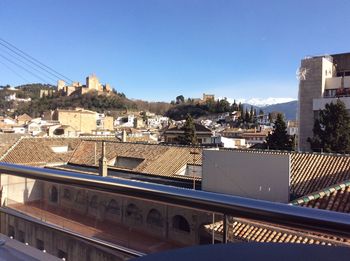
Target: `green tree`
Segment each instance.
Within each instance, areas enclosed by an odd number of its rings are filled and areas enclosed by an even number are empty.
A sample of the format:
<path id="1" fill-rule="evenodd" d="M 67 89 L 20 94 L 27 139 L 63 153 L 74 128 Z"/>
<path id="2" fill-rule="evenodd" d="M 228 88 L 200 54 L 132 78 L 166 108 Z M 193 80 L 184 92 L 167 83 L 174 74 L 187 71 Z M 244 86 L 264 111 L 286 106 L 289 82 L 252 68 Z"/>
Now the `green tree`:
<path id="1" fill-rule="evenodd" d="M 350 117 L 347 111 L 344 103 L 338 99 L 336 103 L 325 104 L 325 109 L 319 112 L 319 116 L 314 123 L 313 134 L 313 138 L 308 137 L 308 142 L 309 142 L 313 151 L 336 152 L 337 153 L 350 153 Z"/>
<path id="2" fill-rule="evenodd" d="M 249 120 L 252 124 L 254 117 L 254 109 L 252 105 L 250 108 L 249 119 Z"/>
<path id="3" fill-rule="evenodd" d="M 217 111 L 215 112 L 221 113 L 225 112 L 229 112 L 230 110 L 230 105 L 228 101 L 227 102 L 227 98 L 223 98 L 225 99 L 218 100 L 217 103 Z"/>
<path id="4" fill-rule="evenodd" d="M 180 104 L 184 103 L 185 99 L 183 95 L 180 95 L 176 97 L 176 104 Z"/>
<path id="5" fill-rule="evenodd" d="M 294 148 L 294 139 L 292 136 L 288 135 L 286 129 L 287 129 L 286 124 L 283 118 L 282 114 L 278 114 L 277 117 L 276 121 L 274 123 L 273 132 L 269 134 L 266 140 L 266 144 L 269 149 L 278 150 L 293 150 Z"/>
<path id="6" fill-rule="evenodd" d="M 181 142 L 181 143 L 189 145 L 193 145 L 197 143 L 197 139 L 196 134 L 194 122 L 192 117 L 188 114 L 187 113 L 186 121 L 184 125 L 184 136 Z"/>
<path id="7" fill-rule="evenodd" d="M 241 102 L 239 102 L 238 108 L 240 115 L 240 122 L 242 123 L 244 120 L 244 115 L 245 117 L 244 111 L 243 104 L 242 106 Z"/>
<path id="8" fill-rule="evenodd" d="M 244 116 L 244 121 L 245 123 L 249 123 L 250 121 L 250 115 L 247 108 L 246 108 Z"/>
<path id="9" fill-rule="evenodd" d="M 239 110 L 239 106 L 237 104 L 235 99 L 233 103 L 231 106 L 231 110 L 234 111 L 238 111 Z"/>

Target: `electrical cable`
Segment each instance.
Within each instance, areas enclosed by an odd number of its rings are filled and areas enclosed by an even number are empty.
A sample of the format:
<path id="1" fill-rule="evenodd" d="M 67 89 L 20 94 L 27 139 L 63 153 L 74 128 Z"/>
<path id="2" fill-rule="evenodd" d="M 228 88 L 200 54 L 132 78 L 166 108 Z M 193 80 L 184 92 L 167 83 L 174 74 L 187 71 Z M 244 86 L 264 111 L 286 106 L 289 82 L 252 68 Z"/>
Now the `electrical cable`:
<path id="1" fill-rule="evenodd" d="M 53 81 L 57 81 L 57 78 L 52 78 L 54 77 L 44 74 L 42 74 L 44 73 L 31 65 L 17 58 L 17 57 L 10 53 L 6 51 L 2 50 L 0 51 L 4 52 L 7 55 L 15 59 L 25 65 L 29 67 L 35 71 L 43 76 L 48 78 L 52 80 Z"/>
<path id="2" fill-rule="evenodd" d="M 0 55 L 0 56 L 4 58 L 6 60 L 20 68 L 33 76 L 39 79 L 45 83 L 51 85 L 53 85 L 49 83 L 44 79 L 40 76 L 35 73 L 32 72 L 21 65 L 13 61 L 7 57 L 1 54 Z"/>
<path id="3" fill-rule="evenodd" d="M 25 77 L 14 70 L 9 66 L 5 63 L 1 61 L 0 60 L 0 64 L 1 64 L 10 71 L 19 77 L 26 82 L 29 82 L 29 80 L 25 78 Z"/>
<path id="4" fill-rule="evenodd" d="M 4 39 L 0 38 L 0 41 L 2 41 L 3 43 L 0 42 L 0 46 L 1 45 L 5 47 L 20 56 L 18 53 L 18 52 L 22 54 L 22 56 L 25 56 L 28 61 L 32 60 L 31 63 L 32 63 L 39 67 L 48 72 L 48 71 L 49 70 L 53 72 L 53 73 L 50 74 L 56 75 L 57 78 L 61 78 L 62 77 L 72 83 L 73 81 L 73 80 L 66 76 L 58 72 L 52 68 L 48 66 L 31 56 L 18 48 Z M 46 68 L 49 69 L 47 70 L 43 68 L 42 68 L 42 66 Z M 15 49 L 17 51 L 15 51 L 11 49 Z M 40 64 L 41 66 L 39 66 Z M 36 63 L 38 64 L 35 64 Z M 61 77 L 58 77 L 59 76 Z"/>

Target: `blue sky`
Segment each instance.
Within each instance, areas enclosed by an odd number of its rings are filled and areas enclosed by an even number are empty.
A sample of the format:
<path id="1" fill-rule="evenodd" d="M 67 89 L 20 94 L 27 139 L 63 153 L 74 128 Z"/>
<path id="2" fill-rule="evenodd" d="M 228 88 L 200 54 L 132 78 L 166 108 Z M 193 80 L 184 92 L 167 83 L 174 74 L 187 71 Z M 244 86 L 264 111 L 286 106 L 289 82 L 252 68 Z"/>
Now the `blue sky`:
<path id="1" fill-rule="evenodd" d="M 229 0 L 109 0 L 90 1 L 54 0 L 0 0 L 0 37 L 8 41 L 63 74 L 82 83 L 88 74 L 95 73 L 103 83 L 108 82 L 118 91 L 124 92 L 128 97 L 157 101 L 169 101 L 181 93 L 186 97 L 200 97 L 203 92 L 213 93 L 218 97 L 243 98 L 291 97 L 296 99 L 298 84 L 295 74 L 301 58 L 307 55 L 313 55 L 350 52 L 350 35 L 347 29 L 350 24 L 350 2 L 337 0 L 332 1 L 314 0 L 269 0 Z M 0 63 L 0 84 L 17 85 L 26 82 Z M 8 63 L 32 83 L 40 81 Z M 2 47 L 0 53 L 4 54 Z"/>

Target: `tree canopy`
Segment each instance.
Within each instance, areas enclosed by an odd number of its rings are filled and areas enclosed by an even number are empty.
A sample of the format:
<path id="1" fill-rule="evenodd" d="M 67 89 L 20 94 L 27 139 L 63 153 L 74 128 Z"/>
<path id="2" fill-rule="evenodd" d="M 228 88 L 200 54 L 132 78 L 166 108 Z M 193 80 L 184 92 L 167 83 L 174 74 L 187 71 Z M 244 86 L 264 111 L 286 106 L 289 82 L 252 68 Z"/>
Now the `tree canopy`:
<path id="1" fill-rule="evenodd" d="M 287 130 L 286 124 L 283 118 L 282 114 L 278 114 L 277 117 L 276 121 L 274 123 L 273 132 L 269 134 L 266 140 L 266 144 L 269 149 L 278 150 L 293 150 L 294 148 L 294 138 L 287 134 Z"/>
<path id="2" fill-rule="evenodd" d="M 188 145 L 194 145 L 197 143 L 197 139 L 196 135 L 194 122 L 192 117 L 188 114 L 186 118 L 186 121 L 184 125 L 184 135 L 181 141 L 181 143 Z"/>
<path id="3" fill-rule="evenodd" d="M 338 99 L 336 103 L 325 104 L 325 109 L 319 111 L 319 116 L 315 119 L 313 131 L 313 138 L 309 137 L 308 140 L 310 144 L 313 151 L 323 152 L 346 153 L 350 153 L 350 117 L 345 105 L 342 101 Z"/>

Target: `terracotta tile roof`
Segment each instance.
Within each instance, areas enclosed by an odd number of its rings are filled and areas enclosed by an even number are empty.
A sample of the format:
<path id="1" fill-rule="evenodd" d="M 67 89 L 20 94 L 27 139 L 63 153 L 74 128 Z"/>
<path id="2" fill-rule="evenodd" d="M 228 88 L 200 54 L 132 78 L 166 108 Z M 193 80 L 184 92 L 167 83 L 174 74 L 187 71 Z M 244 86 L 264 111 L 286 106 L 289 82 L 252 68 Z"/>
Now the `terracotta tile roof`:
<path id="1" fill-rule="evenodd" d="M 213 132 L 202 124 L 194 123 L 195 131 L 203 133 L 204 132 L 210 134 Z M 184 131 L 184 126 L 179 127 L 175 126 L 173 127 L 171 127 L 166 130 L 165 129 L 165 133 L 183 133 Z"/>
<path id="2" fill-rule="evenodd" d="M 25 114 L 20 115 L 15 119 L 18 121 L 23 121 L 23 122 L 27 121 L 31 121 L 32 119 L 28 114 L 24 113 Z"/>
<path id="3" fill-rule="evenodd" d="M 143 159 L 141 163 L 131 170 L 135 172 L 139 172 L 143 174 L 148 174 L 161 176 L 165 176 L 189 179 L 193 179 L 193 177 L 178 175 L 179 172 L 188 164 L 202 165 L 202 148 L 196 148 L 196 155 L 191 153 L 195 150 L 191 147 L 179 146 L 171 146 L 148 144 L 114 142 L 106 142 L 106 157 L 108 161 L 111 161 L 117 157 L 125 157 Z M 97 165 L 96 159 L 98 160 L 101 156 L 102 142 L 90 141 L 83 140 L 80 144 L 69 161 L 69 163 L 81 165 L 86 165 L 90 166 Z M 96 149 L 96 158 L 95 156 L 95 147 Z M 121 168 L 113 167 L 117 169 Z"/>
<path id="4" fill-rule="evenodd" d="M 80 143 L 81 139 L 77 138 L 65 138 L 31 137 L 20 139 L 20 141 L 15 146 L 8 150 L 1 160 L 3 162 L 36 166 L 44 166 L 50 164 L 60 164 L 68 162 L 68 161 L 77 145 Z M 59 147 L 62 146 L 68 146 L 68 152 L 54 152 L 52 147 Z"/>
<path id="5" fill-rule="evenodd" d="M 291 167 L 290 174 L 291 172 L 290 180 L 291 186 L 290 191 L 292 199 L 298 198 L 311 193 L 347 180 L 350 180 L 350 155 L 330 154 L 295 152 L 259 150 L 234 150 L 238 151 L 263 154 L 289 154 L 291 157 Z"/>
<path id="6" fill-rule="evenodd" d="M 16 143 L 20 138 L 24 136 L 23 134 L 13 134 L 8 133 L 4 134 L 0 134 L 0 156 L 4 155 L 5 152 L 9 150 L 8 149 Z"/>
<path id="7" fill-rule="evenodd" d="M 132 142 L 149 143 L 154 143 L 154 144 L 158 143 L 157 141 L 152 139 L 148 136 L 127 136 L 126 138 L 127 142 Z"/>
<path id="8" fill-rule="evenodd" d="M 314 193 L 310 194 L 298 199 L 290 203 L 296 205 L 321 209 L 340 212 L 346 213 L 350 213 L 350 180 L 345 182 L 335 185 Z"/>
<path id="9" fill-rule="evenodd" d="M 291 153 L 291 194 L 295 197 L 300 197 L 341 182 L 350 179 L 350 157 L 342 155 L 297 153 Z"/>
<path id="10" fill-rule="evenodd" d="M 308 233 L 305 231 L 298 231 L 285 227 L 279 226 L 275 224 L 261 223 L 246 219 L 236 218 L 231 218 L 229 222 L 228 236 L 228 240 L 232 242 L 262 242 L 285 243 L 292 243 L 313 244 L 342 246 L 343 245 L 350 246 L 350 239 L 337 237 L 326 235 L 319 235 Z M 210 234 L 214 228 L 217 240 L 222 240 L 223 230 L 223 222 L 220 221 L 213 224 L 205 225 L 205 230 Z"/>

